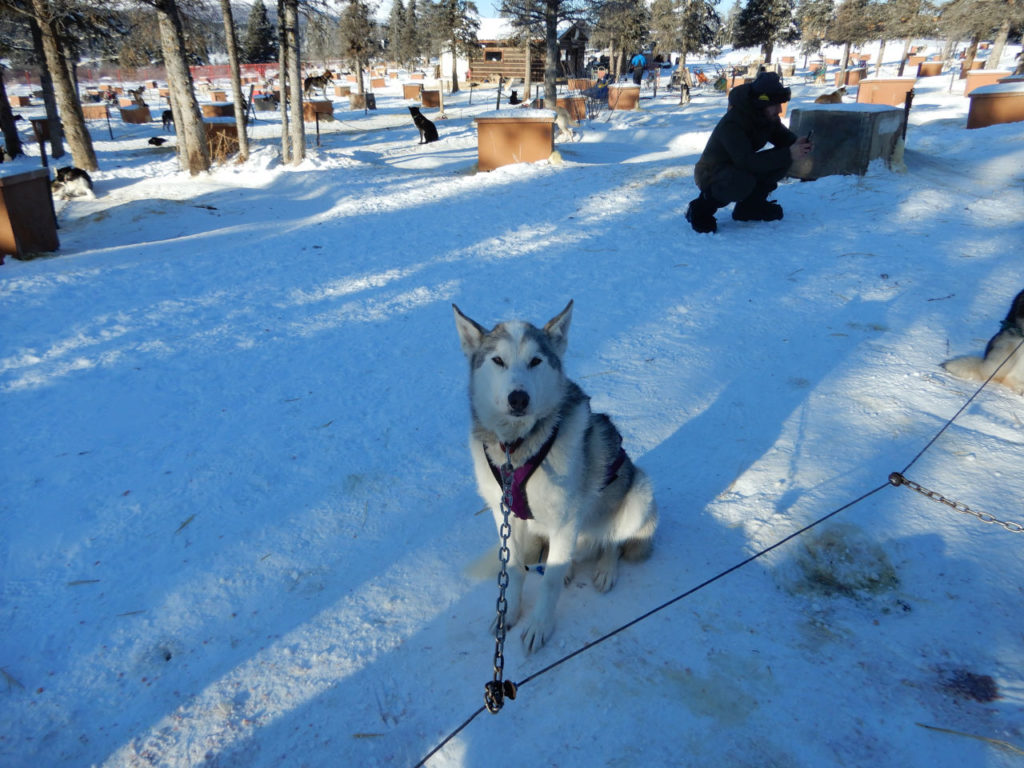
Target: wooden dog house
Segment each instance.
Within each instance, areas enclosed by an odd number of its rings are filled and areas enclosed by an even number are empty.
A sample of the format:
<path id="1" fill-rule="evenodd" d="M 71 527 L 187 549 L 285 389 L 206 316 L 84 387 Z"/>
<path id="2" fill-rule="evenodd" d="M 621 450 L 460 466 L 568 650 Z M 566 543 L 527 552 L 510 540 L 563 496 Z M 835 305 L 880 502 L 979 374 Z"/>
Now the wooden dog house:
<path id="1" fill-rule="evenodd" d="M 22 256 L 41 251 L 53 251 L 59 248 L 56 221 L 50 189 L 49 169 L 40 168 L 25 172 L 0 174 L 0 265 L 4 255 Z"/>
<path id="2" fill-rule="evenodd" d="M 992 125 L 1024 121 L 1024 82 L 1010 82 L 978 87 L 970 93 L 970 104 L 966 128 L 971 129 L 986 127 Z"/>
<path id="3" fill-rule="evenodd" d="M 904 77 L 900 78 L 865 78 L 858 83 L 857 103 L 882 104 L 901 107 L 905 105 L 907 94 L 913 89 L 916 82 L 916 77 Z"/>
<path id="4" fill-rule="evenodd" d="M 614 110 L 632 110 L 638 108 L 640 89 L 639 85 L 614 84 L 609 86 L 608 91 L 608 101 L 609 109 Z"/>
<path id="5" fill-rule="evenodd" d="M 505 165 L 522 162 L 534 162 L 548 159 L 554 150 L 554 132 L 555 112 L 550 110 L 518 109 L 514 110 L 500 110 L 479 115 L 475 119 L 478 135 L 478 171 L 489 171 Z"/>
<path id="6" fill-rule="evenodd" d="M 980 69 L 976 70 L 971 70 L 966 73 L 964 91 L 964 96 L 969 96 L 972 91 L 981 86 L 995 84 L 1004 78 L 1010 77 L 1013 74 L 1007 70 L 989 70 Z"/>

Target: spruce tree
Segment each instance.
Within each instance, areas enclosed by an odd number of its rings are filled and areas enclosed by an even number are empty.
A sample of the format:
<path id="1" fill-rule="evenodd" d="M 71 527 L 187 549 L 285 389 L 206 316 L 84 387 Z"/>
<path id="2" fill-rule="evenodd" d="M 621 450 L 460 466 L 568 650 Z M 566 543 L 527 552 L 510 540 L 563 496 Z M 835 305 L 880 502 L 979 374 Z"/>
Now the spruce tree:
<path id="1" fill-rule="evenodd" d="M 240 60 L 245 63 L 259 63 L 277 61 L 278 53 L 277 34 L 273 25 L 270 21 L 267 10 L 262 0 L 256 0 L 251 8 L 241 43 L 239 52 Z"/>
<path id="2" fill-rule="evenodd" d="M 457 64 L 458 58 L 463 56 L 470 60 L 480 52 L 476 34 L 479 24 L 476 4 L 470 0 L 438 0 L 428 7 L 427 24 L 435 53 L 449 51 L 452 55 L 451 88 L 452 94 L 459 91 Z"/>
<path id="3" fill-rule="evenodd" d="M 747 4 L 740 10 L 733 40 L 735 46 L 739 48 L 759 47 L 766 64 L 770 63 L 775 44 L 794 42 L 798 37 L 792 0 L 748 0 Z"/>
<path id="4" fill-rule="evenodd" d="M 380 52 L 370 6 L 362 0 L 348 0 L 339 20 L 339 39 L 342 55 L 348 59 L 357 73 L 357 93 L 364 94 L 363 71 L 373 56 Z"/>
<path id="5" fill-rule="evenodd" d="M 393 0 L 393 4 L 389 15 L 386 51 L 387 56 L 401 65 L 405 64 L 402 55 L 401 39 L 406 24 L 405 9 L 401 0 Z"/>
<path id="6" fill-rule="evenodd" d="M 404 25 L 400 33 L 399 48 L 401 55 L 400 60 L 408 66 L 414 66 L 421 56 L 424 47 L 418 27 L 419 23 L 416 0 L 410 0 L 405 10 Z"/>

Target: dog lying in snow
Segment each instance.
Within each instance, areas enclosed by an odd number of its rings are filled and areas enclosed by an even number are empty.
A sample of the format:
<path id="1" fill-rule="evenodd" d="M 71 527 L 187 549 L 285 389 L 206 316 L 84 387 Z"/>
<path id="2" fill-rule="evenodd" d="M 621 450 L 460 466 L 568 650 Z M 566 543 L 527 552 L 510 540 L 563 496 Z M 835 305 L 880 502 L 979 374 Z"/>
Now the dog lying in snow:
<path id="1" fill-rule="evenodd" d="M 88 199 L 95 199 L 91 177 L 87 172 L 76 167 L 66 166 L 56 170 L 55 178 L 51 183 L 51 194 L 57 198 L 67 200 L 77 197 Z"/>
<path id="2" fill-rule="evenodd" d="M 983 357 L 971 356 L 963 356 L 943 362 L 943 367 L 952 374 L 961 378 L 974 381 L 986 381 L 1024 338 L 1024 289 L 1014 298 L 1006 318 L 1002 321 L 1000 330 L 988 342 Z M 1021 348 L 1002 368 L 993 380 L 1024 396 L 1024 348 Z"/>

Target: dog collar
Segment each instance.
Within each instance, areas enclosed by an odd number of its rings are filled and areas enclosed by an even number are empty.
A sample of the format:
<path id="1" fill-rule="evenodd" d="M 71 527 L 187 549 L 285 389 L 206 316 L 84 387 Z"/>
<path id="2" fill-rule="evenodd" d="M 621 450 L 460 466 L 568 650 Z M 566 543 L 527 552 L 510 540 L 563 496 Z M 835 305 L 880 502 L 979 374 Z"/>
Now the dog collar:
<path id="1" fill-rule="evenodd" d="M 527 499 L 525 485 L 535 471 L 543 461 L 553 444 L 558 434 L 558 429 L 556 425 L 547 441 L 542 445 L 538 452 L 531 457 L 519 467 L 513 470 L 510 486 L 510 510 L 517 518 L 528 520 L 533 518 Z M 499 485 L 504 488 L 502 470 L 491 459 L 485 448 L 485 455 L 492 473 Z M 502 449 L 510 454 L 521 446 L 523 440 L 521 438 L 510 444 L 501 444 Z"/>

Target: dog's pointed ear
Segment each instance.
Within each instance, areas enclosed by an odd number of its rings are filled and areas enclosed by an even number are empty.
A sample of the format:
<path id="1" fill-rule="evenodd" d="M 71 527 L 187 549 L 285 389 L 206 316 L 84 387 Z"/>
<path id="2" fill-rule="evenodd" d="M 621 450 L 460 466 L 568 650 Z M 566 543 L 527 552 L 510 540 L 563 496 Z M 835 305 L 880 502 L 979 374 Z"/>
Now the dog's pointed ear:
<path id="1" fill-rule="evenodd" d="M 487 332 L 484 328 L 474 321 L 463 314 L 459 308 L 454 304 L 452 304 L 457 329 L 460 339 L 461 346 L 463 351 L 466 356 L 471 358 L 480 345 Z"/>
<path id="2" fill-rule="evenodd" d="M 573 304 L 573 300 L 570 300 L 566 307 L 557 316 L 553 318 L 544 326 L 544 330 L 549 337 L 555 350 L 559 356 L 563 356 L 566 352 L 568 341 L 568 333 L 571 320 Z"/>

